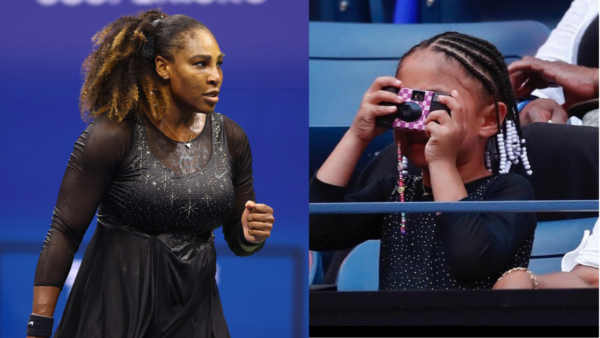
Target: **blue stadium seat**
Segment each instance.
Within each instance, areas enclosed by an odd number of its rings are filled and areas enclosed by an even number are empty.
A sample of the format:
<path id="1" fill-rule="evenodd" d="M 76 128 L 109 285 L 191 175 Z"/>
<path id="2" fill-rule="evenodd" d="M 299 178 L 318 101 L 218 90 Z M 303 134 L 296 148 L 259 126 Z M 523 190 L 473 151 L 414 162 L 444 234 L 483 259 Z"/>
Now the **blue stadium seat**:
<path id="1" fill-rule="evenodd" d="M 364 93 L 376 77 L 386 75 L 394 75 L 399 57 L 416 44 L 439 33 L 446 31 L 458 31 L 485 39 L 496 45 L 509 63 L 526 55 L 534 55 L 539 47 L 549 35 L 549 29 L 541 23 L 533 21 L 513 21 L 507 22 L 440 24 L 386 24 L 364 23 L 309 22 L 309 131 L 310 145 L 309 172 L 313 173 L 325 160 L 352 122 Z M 357 167 L 358 171 L 381 149 L 393 141 L 391 133 L 386 133 L 371 143 Z"/>
<path id="2" fill-rule="evenodd" d="M 550 2 L 546 0 L 488 0 L 484 2 L 480 0 L 419 0 L 419 22 L 423 23 L 460 22 L 474 22 L 516 20 L 533 20 L 541 22 L 550 28 L 554 28 L 568 9 L 573 0 L 554 0 Z"/>
<path id="3" fill-rule="evenodd" d="M 379 262 L 380 240 L 369 240 L 357 246 L 350 252 L 341 265 L 337 279 L 337 285 L 338 291 L 374 291 L 378 290 L 379 276 Z"/>
<path id="4" fill-rule="evenodd" d="M 536 274 L 543 274 L 561 271 L 561 259 L 564 254 L 575 249 L 580 243 L 583 236 L 584 230 L 592 230 L 597 218 L 579 218 L 566 220 L 539 222 L 536 229 L 529 269 Z M 337 281 L 338 291 L 373 291 L 378 290 L 378 275 L 380 240 L 370 240 L 355 247 L 348 255 L 340 267 Z"/>
<path id="5" fill-rule="evenodd" d="M 575 249 L 580 243 L 585 230 L 592 230 L 597 219 L 595 216 L 591 218 L 584 218 L 539 222 L 536 229 L 529 269 L 537 274 L 543 274 L 561 271 L 561 261 L 564 254 Z"/>
<path id="6" fill-rule="evenodd" d="M 323 262 L 322 257 L 320 252 L 316 251 L 309 251 L 309 285 L 317 285 L 321 283 L 323 278 L 324 269 L 323 268 Z"/>
<path id="7" fill-rule="evenodd" d="M 309 21 L 337 22 L 363 22 L 367 23 L 374 22 L 392 22 L 396 0 L 309 0 Z M 419 0 L 410 0 L 414 2 Z"/>
<path id="8" fill-rule="evenodd" d="M 484 2 L 480 0 L 309 0 L 309 21 L 345 22 L 388 23 L 397 22 L 394 14 L 398 9 L 399 13 L 408 11 L 413 13 L 400 15 L 406 20 L 411 17 L 411 22 L 424 23 L 452 23 L 527 20 L 533 20 L 541 22 L 550 28 L 554 28 L 563 16 L 571 4 L 573 0 L 553 0 L 550 6 L 547 0 L 488 0 Z M 397 4 L 400 4 L 401 8 L 397 9 Z"/>

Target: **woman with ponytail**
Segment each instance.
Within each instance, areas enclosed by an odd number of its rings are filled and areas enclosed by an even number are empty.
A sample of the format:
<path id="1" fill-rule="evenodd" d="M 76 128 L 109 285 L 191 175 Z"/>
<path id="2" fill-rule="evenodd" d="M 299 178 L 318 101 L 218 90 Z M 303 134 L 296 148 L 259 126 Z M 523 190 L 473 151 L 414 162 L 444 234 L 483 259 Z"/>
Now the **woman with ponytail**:
<path id="1" fill-rule="evenodd" d="M 169 16 L 159 10 L 150 10 L 136 15 L 124 16 L 108 25 L 93 37 L 96 47 L 83 64 L 84 81 L 80 99 L 81 116 L 90 122 L 76 142 L 61 184 L 51 226 L 43 246 L 35 274 L 33 310 L 28 322 L 27 337 L 52 337 L 53 316 L 57 300 L 71 268 L 73 258 L 96 212 L 98 224 L 86 251 L 54 337 L 230 337 L 215 280 L 216 256 L 213 231 L 220 227 L 231 250 L 238 256 L 250 256 L 263 248 L 274 223 L 273 210 L 268 205 L 256 203 L 253 185 L 251 149 L 244 130 L 227 116 L 214 112 L 223 78 L 222 65 L 224 56 L 210 30 L 199 21 L 183 15 Z"/>

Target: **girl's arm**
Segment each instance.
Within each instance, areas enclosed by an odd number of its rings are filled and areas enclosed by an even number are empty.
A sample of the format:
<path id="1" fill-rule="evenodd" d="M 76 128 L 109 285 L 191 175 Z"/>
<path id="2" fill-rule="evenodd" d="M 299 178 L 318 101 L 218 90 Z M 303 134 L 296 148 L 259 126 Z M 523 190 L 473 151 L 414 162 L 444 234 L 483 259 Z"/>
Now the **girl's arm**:
<path id="1" fill-rule="evenodd" d="M 391 114 L 396 111 L 396 107 L 378 105 L 382 102 L 402 103 L 403 99 L 395 94 L 381 89 L 387 86 L 402 88 L 402 82 L 393 77 L 378 77 L 364 95 L 360 107 L 351 126 L 333 151 L 311 180 L 309 187 L 309 199 L 310 203 L 385 201 L 384 191 L 391 193 L 393 182 L 388 186 L 377 184 L 372 185 L 355 195 L 345 198 L 347 185 L 364 150 L 373 139 L 386 130 L 376 126 L 376 117 Z M 368 239 L 379 238 L 381 230 L 377 227 L 380 215 L 310 215 L 309 223 L 310 243 L 309 248 L 316 251 L 329 250 L 338 250 L 352 247 Z"/>
<path id="2" fill-rule="evenodd" d="M 507 264 L 516 258 L 517 253 L 523 246 L 527 240 L 532 240 L 536 225 L 536 214 L 531 212 L 451 212 L 438 214 L 437 219 L 441 240 L 448 262 L 457 278 L 464 279 L 477 279 L 494 275 L 508 270 Z M 504 174 L 496 177 L 485 189 L 483 201 L 534 200 L 533 190 L 525 178 L 516 174 Z M 472 190 L 479 188 L 479 183 L 473 182 L 474 186 L 466 185 Z M 521 255 L 529 256 L 531 252 L 522 252 Z M 470 200 L 469 196 L 462 200 Z M 480 200 L 476 196 L 473 200 Z"/>
<path id="3" fill-rule="evenodd" d="M 338 144 L 317 172 L 315 176 L 322 181 L 336 186 L 345 187 L 348 183 L 356 166 L 362 154 L 370 142 L 360 139 L 352 129 L 349 129 L 342 138 Z"/>
<path id="4" fill-rule="evenodd" d="M 339 250 L 351 248 L 369 239 L 381 239 L 381 228 L 382 214 L 347 214 L 343 215 L 335 214 L 311 214 L 309 221 L 309 248 L 314 251 L 333 250 Z M 393 175 L 379 179 L 358 192 L 347 196 L 344 188 L 325 183 L 316 178 L 311 179 L 309 186 L 309 197 L 311 203 L 350 202 L 382 202 L 388 200 L 397 181 L 397 177 Z"/>
<path id="5" fill-rule="evenodd" d="M 390 102 L 398 104 L 403 103 L 403 99 L 397 95 L 380 89 L 384 87 L 391 86 L 400 88 L 403 84 L 398 79 L 391 77 L 379 77 L 373 83 L 363 97 L 360 108 L 351 126 L 333 151 L 315 175 L 322 182 L 342 187 L 347 185 L 359 159 L 367 146 L 374 138 L 382 134 L 386 130 L 376 126 L 375 122 L 377 117 L 391 114 L 396 111 L 396 106 L 385 106 L 377 105 L 381 102 Z"/>
<path id="6" fill-rule="evenodd" d="M 535 276 L 537 283 L 536 289 L 548 289 L 571 288 L 598 288 L 598 269 L 593 267 L 578 265 L 578 271 L 574 270 L 570 272 L 560 272 L 538 275 Z M 515 271 L 506 275 L 494 284 L 493 289 L 535 289 L 530 274 L 524 271 Z"/>

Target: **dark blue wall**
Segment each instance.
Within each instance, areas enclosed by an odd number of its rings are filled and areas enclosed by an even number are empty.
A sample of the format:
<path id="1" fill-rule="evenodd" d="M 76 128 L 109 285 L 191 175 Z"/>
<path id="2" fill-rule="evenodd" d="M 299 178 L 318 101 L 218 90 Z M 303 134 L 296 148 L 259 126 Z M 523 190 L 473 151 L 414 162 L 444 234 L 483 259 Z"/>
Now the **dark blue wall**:
<path id="1" fill-rule="evenodd" d="M 78 112 L 78 99 L 82 78 L 80 71 L 81 63 L 91 50 L 91 37 L 105 25 L 121 16 L 160 5 L 167 14 L 186 14 L 206 24 L 215 35 L 222 51 L 227 55 L 224 66 L 224 80 L 217 111 L 228 115 L 246 130 L 252 147 L 257 200 L 274 208 L 276 221 L 271 238 L 263 252 L 248 258 L 239 258 L 229 254 L 220 231 L 216 231 L 219 269 L 219 285 L 225 313 L 233 337 L 303 337 L 307 335 L 307 271 L 308 213 L 306 175 L 308 164 L 308 2 L 301 0 L 169 0 L 4 0 L 0 28 L 0 109 L 2 125 L 0 135 L 0 338 L 24 336 L 28 316 L 31 311 L 33 279 L 37 258 L 50 222 L 60 182 L 74 143 L 85 127 Z M 65 287 L 54 318 L 59 319 L 68 291 Z M 95 228 L 95 220 L 86 234 L 84 246 Z"/>

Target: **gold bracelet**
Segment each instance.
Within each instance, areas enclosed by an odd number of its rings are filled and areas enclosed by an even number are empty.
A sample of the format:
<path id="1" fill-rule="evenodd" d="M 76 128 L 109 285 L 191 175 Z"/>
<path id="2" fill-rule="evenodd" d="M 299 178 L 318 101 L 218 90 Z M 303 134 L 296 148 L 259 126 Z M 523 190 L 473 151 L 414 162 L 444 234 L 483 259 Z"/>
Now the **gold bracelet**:
<path id="1" fill-rule="evenodd" d="M 530 271 L 526 268 L 522 267 L 515 267 L 503 273 L 499 279 L 497 280 L 499 281 L 506 275 L 515 271 L 524 271 L 528 273 L 532 281 L 533 285 L 533 289 L 537 289 L 538 283 L 536 276 Z"/>

